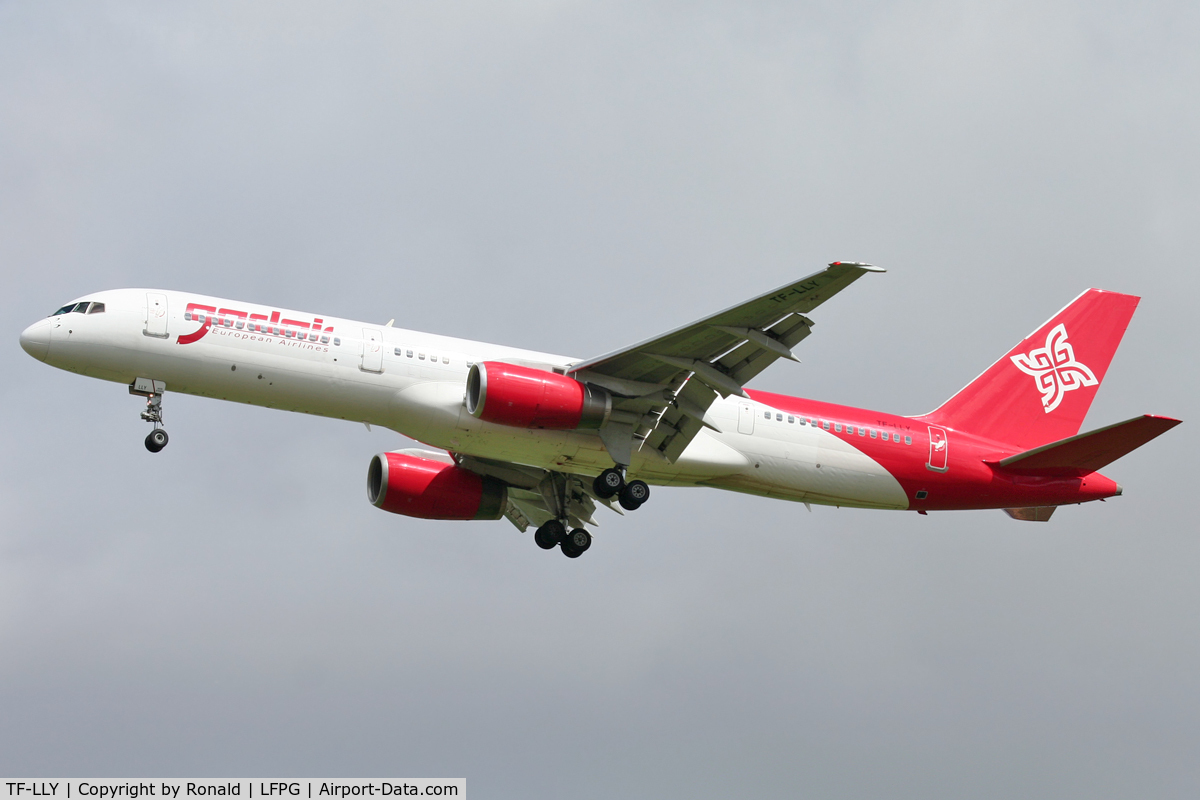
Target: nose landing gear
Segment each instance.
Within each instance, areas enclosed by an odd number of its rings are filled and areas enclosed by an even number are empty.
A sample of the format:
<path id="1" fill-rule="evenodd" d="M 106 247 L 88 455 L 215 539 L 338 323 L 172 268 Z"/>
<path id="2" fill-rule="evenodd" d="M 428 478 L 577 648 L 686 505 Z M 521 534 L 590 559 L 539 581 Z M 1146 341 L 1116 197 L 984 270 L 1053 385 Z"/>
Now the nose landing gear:
<path id="1" fill-rule="evenodd" d="M 137 378 L 129 387 L 130 394 L 147 397 L 146 408 L 139 414 L 143 420 L 150 422 L 154 425 L 154 430 L 145 438 L 145 445 L 148 451 L 155 453 L 160 451 L 167 445 L 169 438 L 166 432 L 162 427 L 162 400 L 165 389 L 165 382 L 144 378 Z"/>
<path id="2" fill-rule="evenodd" d="M 153 453 L 157 453 L 165 447 L 169 440 L 168 435 L 164 429 L 160 428 L 156 428 L 145 438 L 145 445 L 148 450 Z"/>

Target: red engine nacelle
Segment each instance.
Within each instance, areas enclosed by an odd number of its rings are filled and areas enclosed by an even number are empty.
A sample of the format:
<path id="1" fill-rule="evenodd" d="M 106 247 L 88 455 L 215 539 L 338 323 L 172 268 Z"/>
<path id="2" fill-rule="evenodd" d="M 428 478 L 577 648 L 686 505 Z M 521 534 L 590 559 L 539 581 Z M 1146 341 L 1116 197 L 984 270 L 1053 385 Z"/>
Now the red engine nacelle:
<path id="1" fill-rule="evenodd" d="M 480 476 L 457 465 L 406 454 L 392 452 L 373 456 L 368 473 L 368 500 L 377 507 L 389 512 L 426 519 L 451 520 L 499 520 L 506 505 L 507 488 L 502 482 Z"/>
<path id="2" fill-rule="evenodd" d="M 498 362 L 474 363 L 467 378 L 466 405 L 469 413 L 481 420 L 514 427 L 570 430 L 599 428 L 611 415 L 612 399 L 606 391 L 553 372 Z"/>

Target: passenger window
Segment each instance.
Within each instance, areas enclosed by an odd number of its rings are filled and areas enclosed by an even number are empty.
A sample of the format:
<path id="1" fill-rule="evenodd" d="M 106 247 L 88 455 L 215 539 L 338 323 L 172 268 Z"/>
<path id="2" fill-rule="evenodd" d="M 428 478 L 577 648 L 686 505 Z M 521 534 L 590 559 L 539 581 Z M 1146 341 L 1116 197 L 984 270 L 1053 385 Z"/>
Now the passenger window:
<path id="1" fill-rule="evenodd" d="M 827 421 L 822 421 L 821 424 L 822 429 L 828 431 L 830 430 L 830 423 Z"/>
<path id="2" fill-rule="evenodd" d="M 105 303 L 94 302 L 96 303 L 92 303 L 87 313 L 89 314 L 104 313 L 105 311 Z"/>
<path id="3" fill-rule="evenodd" d="M 407 350 L 406 353 L 406 357 L 409 358 L 413 358 L 414 354 L 412 350 Z"/>
<path id="4" fill-rule="evenodd" d="M 842 426 L 840 423 L 836 423 L 834 427 L 835 428 L 835 432 L 842 432 Z"/>
<path id="5" fill-rule="evenodd" d="M 859 427 L 857 430 L 857 434 L 860 436 L 865 436 L 866 432 L 865 428 Z"/>
<path id="6" fill-rule="evenodd" d="M 906 435 L 904 438 L 904 442 L 907 446 L 912 444 L 912 437 Z"/>
<path id="7" fill-rule="evenodd" d="M 893 432 L 892 435 L 893 442 L 898 443 L 900 443 L 901 439 L 901 435 L 899 433 Z"/>
<path id="8" fill-rule="evenodd" d="M 322 344 L 328 344 L 330 339 L 331 338 L 327 335 L 322 335 L 320 340 Z"/>
<path id="9" fill-rule="evenodd" d="M 442 360 L 443 364 L 448 364 L 450 363 L 450 359 L 446 356 L 442 356 Z"/>
<path id="10" fill-rule="evenodd" d="M 877 438 L 877 434 L 876 430 L 872 429 L 869 431 L 869 435 L 871 439 L 875 439 Z"/>
<path id="11" fill-rule="evenodd" d="M 402 355 L 402 349 L 398 347 L 394 349 L 394 355 L 398 357 Z"/>
<path id="12" fill-rule="evenodd" d="M 770 420 L 772 414 L 768 411 L 764 411 L 764 419 Z"/>
<path id="13" fill-rule="evenodd" d="M 419 360 L 424 360 L 426 356 L 425 355 L 424 353 L 419 353 L 418 356 Z"/>
<path id="14" fill-rule="evenodd" d="M 776 421 L 782 422 L 783 421 L 783 417 L 782 413 L 776 413 Z"/>
<path id="15" fill-rule="evenodd" d="M 794 416 L 789 415 L 787 419 L 787 420 L 789 424 L 794 424 L 795 420 Z"/>
<path id="16" fill-rule="evenodd" d="M 333 345 L 336 346 L 340 346 L 341 342 L 340 337 L 334 337 L 333 340 Z"/>

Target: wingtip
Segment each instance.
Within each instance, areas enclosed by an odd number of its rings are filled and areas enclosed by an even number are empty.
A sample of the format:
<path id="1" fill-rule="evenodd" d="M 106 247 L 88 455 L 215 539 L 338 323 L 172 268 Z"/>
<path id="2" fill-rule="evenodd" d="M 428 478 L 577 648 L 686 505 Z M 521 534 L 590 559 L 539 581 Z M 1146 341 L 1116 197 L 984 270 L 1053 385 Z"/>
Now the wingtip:
<path id="1" fill-rule="evenodd" d="M 831 262 L 829 266 L 850 266 L 858 268 L 868 272 L 872 272 L 883 273 L 887 271 L 886 269 L 870 264 L 864 262 L 842 261 L 834 261 L 836 262 Z"/>

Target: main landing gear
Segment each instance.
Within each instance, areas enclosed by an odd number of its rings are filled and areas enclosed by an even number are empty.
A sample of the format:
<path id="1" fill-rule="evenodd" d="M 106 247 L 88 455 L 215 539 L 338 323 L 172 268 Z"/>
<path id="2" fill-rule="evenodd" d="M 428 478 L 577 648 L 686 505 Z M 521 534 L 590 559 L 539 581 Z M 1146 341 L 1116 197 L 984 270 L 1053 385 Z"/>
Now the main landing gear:
<path id="1" fill-rule="evenodd" d="M 162 450 L 167 444 L 169 440 L 168 434 L 162 427 L 162 400 L 165 389 L 165 382 L 142 378 L 138 378 L 129 386 L 129 392 L 134 395 L 147 397 L 147 405 L 140 415 L 143 420 L 153 423 L 154 428 L 145 440 L 145 447 L 152 453 L 156 453 Z"/>
<path id="2" fill-rule="evenodd" d="M 535 542 L 540 548 L 548 550 L 558 546 L 564 555 L 570 558 L 577 558 L 590 548 L 592 541 L 592 536 L 584 528 L 577 528 L 568 532 L 565 524 L 558 520 L 549 520 L 537 529 L 534 536 Z"/>
<path id="3" fill-rule="evenodd" d="M 607 500 L 617 495 L 619 504 L 626 510 L 632 511 L 638 508 L 648 500 L 650 493 L 649 486 L 644 481 L 636 480 L 626 482 L 623 467 L 605 469 L 593 482 L 593 491 L 599 497 Z"/>
<path id="4" fill-rule="evenodd" d="M 561 473 L 552 472 L 547 474 L 539 486 L 545 502 L 545 509 L 554 516 L 535 530 L 534 539 L 538 547 L 548 550 L 558 547 L 567 558 L 577 558 L 589 549 L 592 543 L 592 535 L 581 525 L 592 522 L 589 518 L 594 505 L 591 498 L 587 497 L 581 482 L 587 478 Z M 636 510 L 648 500 L 650 492 L 649 486 L 642 480 L 626 481 L 625 468 L 619 466 L 605 470 L 593 480 L 591 493 L 605 502 L 616 496 L 621 506 L 628 511 Z"/>

